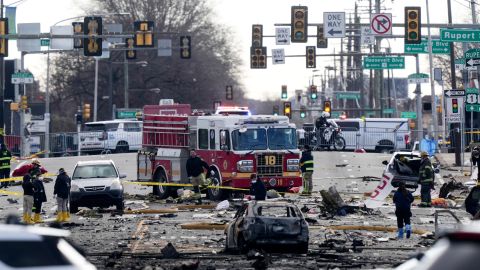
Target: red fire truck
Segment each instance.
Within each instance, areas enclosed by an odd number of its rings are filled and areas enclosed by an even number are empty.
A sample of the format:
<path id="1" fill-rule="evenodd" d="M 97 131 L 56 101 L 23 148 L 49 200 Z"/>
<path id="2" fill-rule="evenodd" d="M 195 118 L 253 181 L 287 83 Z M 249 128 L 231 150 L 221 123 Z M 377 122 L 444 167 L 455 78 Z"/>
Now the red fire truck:
<path id="1" fill-rule="evenodd" d="M 274 189 L 284 191 L 291 187 L 297 187 L 303 185 L 299 170 L 299 158 L 300 152 L 297 146 L 296 130 L 294 124 L 289 123 L 288 117 L 282 116 L 260 115 L 200 115 L 191 112 L 190 104 L 172 104 L 170 105 L 148 105 L 144 107 L 142 150 L 138 152 L 137 165 L 137 171 L 138 181 L 168 183 L 188 183 L 185 164 L 188 158 L 190 149 L 195 149 L 198 155 L 211 166 L 207 175 L 211 180 L 213 186 L 225 186 L 237 188 L 250 188 L 250 174 L 257 173 L 268 189 Z M 153 186 L 153 193 L 162 198 L 176 194 L 177 187 L 165 186 Z M 219 200 L 225 198 L 229 193 L 230 189 L 209 188 L 206 193 L 211 200 Z"/>

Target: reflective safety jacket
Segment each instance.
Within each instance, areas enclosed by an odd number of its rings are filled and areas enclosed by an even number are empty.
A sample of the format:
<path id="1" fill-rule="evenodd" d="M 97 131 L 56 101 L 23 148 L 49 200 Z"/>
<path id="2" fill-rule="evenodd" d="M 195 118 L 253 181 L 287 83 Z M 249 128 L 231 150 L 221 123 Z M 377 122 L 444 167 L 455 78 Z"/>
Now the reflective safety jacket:
<path id="1" fill-rule="evenodd" d="M 11 154 L 9 150 L 3 150 L 1 151 L 0 152 L 0 169 L 10 169 L 10 166 Z"/>
<path id="2" fill-rule="evenodd" d="M 423 159 L 421 162 L 419 170 L 419 182 L 420 184 L 424 184 L 433 183 L 434 179 L 434 174 L 432 165 L 429 159 Z"/>
<path id="3" fill-rule="evenodd" d="M 311 153 L 311 151 L 304 151 L 300 160 L 300 164 L 302 173 L 307 172 L 313 172 L 314 170 L 314 162 L 313 157 Z"/>

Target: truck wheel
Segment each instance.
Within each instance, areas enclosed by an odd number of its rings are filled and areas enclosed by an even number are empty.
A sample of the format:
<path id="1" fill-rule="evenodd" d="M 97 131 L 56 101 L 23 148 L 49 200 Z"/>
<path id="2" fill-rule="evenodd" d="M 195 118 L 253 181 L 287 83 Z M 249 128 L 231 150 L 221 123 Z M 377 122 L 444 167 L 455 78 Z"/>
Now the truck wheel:
<path id="1" fill-rule="evenodd" d="M 219 188 L 208 188 L 207 193 L 208 198 L 211 200 L 215 201 L 219 201 L 225 198 L 228 194 L 229 193 L 225 190 L 220 188 L 222 186 L 221 183 L 220 176 L 218 172 L 219 171 L 214 170 L 214 174 L 210 175 L 211 182 L 210 186 L 215 186 Z"/>
<path id="2" fill-rule="evenodd" d="M 170 188 L 166 186 L 162 186 L 157 185 L 153 186 L 153 194 L 161 199 L 164 199 L 168 197 L 170 193 Z M 164 172 L 163 171 L 159 171 L 155 173 L 154 182 L 165 183 L 167 182 L 167 180 Z"/>
<path id="3" fill-rule="evenodd" d="M 117 153 L 127 153 L 129 150 L 129 146 L 127 142 L 125 141 L 119 141 L 116 146 L 115 151 Z"/>

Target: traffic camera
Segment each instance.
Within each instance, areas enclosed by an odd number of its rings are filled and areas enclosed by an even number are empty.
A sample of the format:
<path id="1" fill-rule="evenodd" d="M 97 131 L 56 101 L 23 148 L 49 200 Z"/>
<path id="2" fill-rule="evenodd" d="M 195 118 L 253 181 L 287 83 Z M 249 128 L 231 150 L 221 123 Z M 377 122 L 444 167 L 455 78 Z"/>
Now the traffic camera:
<path id="1" fill-rule="evenodd" d="M 308 6 L 291 6 L 291 42 L 296 43 L 307 42 L 308 36 Z"/>
<path id="2" fill-rule="evenodd" d="M 6 38 L 0 38 L 0 56 L 7 57 L 8 55 L 8 39 Z M 8 19 L 6 18 L 0 18 L 0 34 L 2 35 L 6 35 L 9 33 L 8 30 Z"/>
<path id="3" fill-rule="evenodd" d="M 324 101 L 324 111 L 330 113 L 331 113 L 331 101 Z"/>
<path id="4" fill-rule="evenodd" d="M 282 85 L 281 90 L 281 99 L 286 99 L 288 98 L 287 89 L 287 85 Z"/>
<path id="5" fill-rule="evenodd" d="M 83 106 L 83 118 L 85 121 L 90 118 L 91 112 L 91 108 L 89 103 L 85 103 Z"/>
<path id="6" fill-rule="evenodd" d="M 152 21 L 135 21 L 134 23 L 135 41 L 134 46 L 137 47 L 153 47 L 154 45 L 154 22 Z"/>
<path id="7" fill-rule="evenodd" d="M 267 66 L 266 58 L 267 59 L 266 47 L 258 47 L 260 48 L 251 47 L 251 69 L 265 69 Z"/>
<path id="8" fill-rule="evenodd" d="M 226 100 L 233 100 L 233 89 L 232 85 L 227 85 L 226 88 Z"/>
<path id="9" fill-rule="evenodd" d="M 312 100 L 316 100 L 318 97 L 318 93 L 317 86 L 315 85 L 311 85 L 310 90 L 310 97 Z"/>
<path id="10" fill-rule="evenodd" d="M 84 52 L 84 56 L 102 56 L 102 38 L 97 38 L 98 35 L 102 35 L 102 17 L 84 17 L 84 34 L 89 36 L 83 39 Z"/>
<path id="11" fill-rule="evenodd" d="M 317 48 L 328 48 L 328 40 L 324 35 L 324 28 L 321 26 L 317 26 Z"/>
<path id="12" fill-rule="evenodd" d="M 421 42 L 421 8 L 419 7 L 405 7 L 405 44 L 420 44 Z"/>
<path id="13" fill-rule="evenodd" d="M 252 44 L 251 46 L 256 48 L 261 47 L 262 47 L 263 41 L 263 26 L 261 25 L 255 24 L 257 25 L 252 25 Z"/>
<path id="14" fill-rule="evenodd" d="M 284 116 L 288 116 L 286 117 L 291 118 L 291 102 L 284 102 L 283 104 L 283 108 Z"/>
<path id="15" fill-rule="evenodd" d="M 180 39 L 180 58 L 183 59 L 190 59 L 191 57 L 191 37 L 189 36 L 181 36 Z"/>
<path id="16" fill-rule="evenodd" d="M 126 54 L 126 59 L 131 60 L 135 59 L 137 58 L 136 51 L 134 48 L 134 44 L 135 42 L 133 38 L 126 38 L 125 41 L 126 42 L 125 45 L 127 49 L 125 52 Z"/>
<path id="17" fill-rule="evenodd" d="M 316 50 L 315 46 L 307 46 L 306 49 L 306 68 L 315 68 L 316 66 Z"/>
<path id="18" fill-rule="evenodd" d="M 305 118 L 307 113 L 306 111 L 306 107 L 305 106 L 301 106 L 300 109 L 300 118 Z"/>

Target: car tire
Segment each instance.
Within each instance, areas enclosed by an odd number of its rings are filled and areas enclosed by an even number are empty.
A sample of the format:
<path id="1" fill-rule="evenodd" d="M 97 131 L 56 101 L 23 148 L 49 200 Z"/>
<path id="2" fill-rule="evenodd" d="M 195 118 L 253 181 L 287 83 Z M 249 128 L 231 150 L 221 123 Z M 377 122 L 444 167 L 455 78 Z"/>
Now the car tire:
<path id="1" fill-rule="evenodd" d="M 115 151 L 117 153 L 125 153 L 129 152 L 129 146 L 127 142 L 125 141 L 119 141 L 116 146 Z"/>
<path id="2" fill-rule="evenodd" d="M 165 199 L 169 196 L 171 192 L 171 188 L 166 186 L 163 186 L 155 185 L 152 187 L 153 191 L 153 195 L 157 196 L 160 199 Z M 163 170 L 159 170 L 155 173 L 154 177 L 153 182 L 166 183 L 167 181 L 167 179 Z"/>
<path id="3" fill-rule="evenodd" d="M 300 254 L 307 254 L 308 252 L 308 241 L 307 243 L 303 243 L 299 244 L 295 247 L 295 250 Z"/>
<path id="4" fill-rule="evenodd" d="M 243 235 L 240 234 L 238 237 L 237 244 L 238 252 L 239 250 L 240 254 L 246 254 L 248 251 L 249 247 L 244 238 Z"/>
<path id="5" fill-rule="evenodd" d="M 220 201 L 229 196 L 229 192 L 227 190 L 218 188 L 208 188 L 207 191 L 207 195 L 210 200 L 215 201 Z M 220 187 L 222 186 L 221 182 L 220 175 L 216 169 L 213 169 L 214 173 L 213 175 L 210 175 L 211 182 L 210 186 L 216 186 Z"/>
<path id="6" fill-rule="evenodd" d="M 70 213 L 74 214 L 78 212 L 78 204 L 74 202 L 70 202 Z"/>

